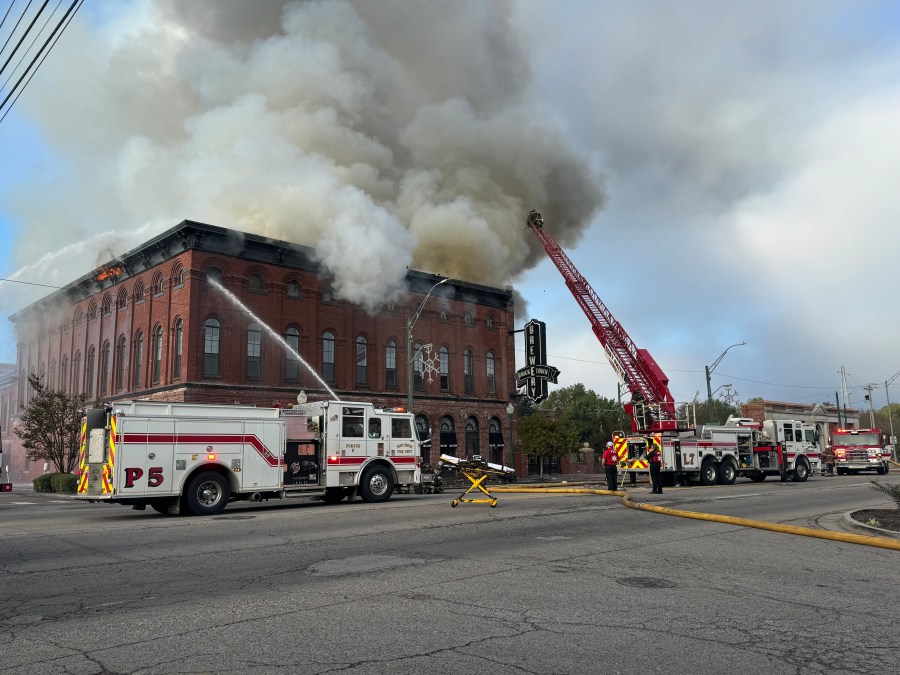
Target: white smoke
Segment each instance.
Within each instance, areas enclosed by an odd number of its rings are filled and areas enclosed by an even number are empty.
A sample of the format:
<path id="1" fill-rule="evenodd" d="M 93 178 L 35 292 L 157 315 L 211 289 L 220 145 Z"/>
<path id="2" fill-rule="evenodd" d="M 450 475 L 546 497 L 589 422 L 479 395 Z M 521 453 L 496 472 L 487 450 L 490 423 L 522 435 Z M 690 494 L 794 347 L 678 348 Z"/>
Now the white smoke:
<path id="1" fill-rule="evenodd" d="M 124 251 L 186 218 L 309 245 L 333 279 L 337 295 L 372 310 L 400 292 L 407 267 L 492 285 L 506 285 L 539 259 L 539 248 L 523 229 L 525 216 L 532 207 L 545 211 L 561 244 L 572 244 L 604 202 L 598 176 L 532 99 L 525 37 L 517 34 L 510 19 L 514 7 L 504 2 L 409 3 L 403 0 L 278 2 L 144 0 L 125 6 L 108 24 L 98 25 L 82 18 L 71 26 L 21 104 L 39 126 L 56 157 L 65 160 L 66 175 L 41 176 L 6 200 L 27 233 L 14 248 L 19 263 L 75 243 L 102 240 L 109 249 L 108 232 L 116 232 Z M 41 264 L 61 285 L 92 269 L 94 257 L 67 255 L 65 267 L 52 254 Z"/>

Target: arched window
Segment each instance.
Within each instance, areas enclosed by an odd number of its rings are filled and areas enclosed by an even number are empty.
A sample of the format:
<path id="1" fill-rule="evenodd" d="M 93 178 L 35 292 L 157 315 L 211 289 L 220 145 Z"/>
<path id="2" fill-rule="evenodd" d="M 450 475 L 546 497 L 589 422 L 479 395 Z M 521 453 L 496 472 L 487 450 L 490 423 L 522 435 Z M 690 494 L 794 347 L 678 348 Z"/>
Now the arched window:
<path id="1" fill-rule="evenodd" d="M 217 267 L 210 267 L 207 271 L 207 279 L 218 284 L 222 284 L 223 275 L 222 270 Z"/>
<path id="2" fill-rule="evenodd" d="M 135 304 L 144 303 L 145 290 L 145 286 L 142 280 L 138 280 L 135 284 L 134 288 L 133 297 Z"/>
<path id="3" fill-rule="evenodd" d="M 110 294 L 106 293 L 103 298 L 101 307 L 101 311 L 102 315 L 107 316 L 111 314 L 112 304 L 112 299 Z"/>
<path id="4" fill-rule="evenodd" d="M 102 343 L 100 352 L 99 373 L 99 397 L 105 397 L 108 393 L 109 383 L 111 347 L 110 342 L 107 340 Z"/>
<path id="5" fill-rule="evenodd" d="M 97 317 L 97 306 L 96 301 L 92 300 L 89 304 L 87 315 L 88 321 L 94 321 Z"/>
<path id="6" fill-rule="evenodd" d="M 134 340 L 134 365 L 133 384 L 132 389 L 138 389 L 142 387 L 143 354 L 144 342 L 144 337 L 142 331 L 138 331 L 135 335 Z"/>
<path id="7" fill-rule="evenodd" d="M 474 356 L 471 348 L 466 348 L 463 355 L 464 387 L 464 394 L 474 394 Z"/>
<path id="8" fill-rule="evenodd" d="M 117 308 L 121 311 L 126 310 L 128 305 L 128 294 L 126 289 L 123 287 L 118 290 L 117 296 Z"/>
<path id="9" fill-rule="evenodd" d="M 492 462 L 498 464 L 505 464 L 503 455 L 505 444 L 502 433 L 502 428 L 499 419 L 493 417 L 489 419 L 488 430 L 488 441 L 490 449 Z"/>
<path id="10" fill-rule="evenodd" d="M 414 389 L 420 391 L 424 391 L 424 372 L 425 368 L 424 361 L 424 345 L 420 342 L 415 342 L 413 348 L 413 375 Z"/>
<path id="11" fill-rule="evenodd" d="M 295 281 L 288 281 L 286 292 L 288 297 L 294 299 L 299 299 L 301 296 L 301 288 L 299 283 Z"/>
<path id="12" fill-rule="evenodd" d="M 442 416 L 440 424 L 440 449 L 441 453 L 456 456 L 457 446 L 455 427 L 452 417 L 448 416 Z"/>
<path id="13" fill-rule="evenodd" d="M 73 360 L 71 389 L 73 394 L 80 394 L 83 388 L 81 367 L 82 365 L 82 356 L 80 350 L 75 353 Z M 68 371 L 68 361 L 66 360 L 63 377 L 67 377 Z M 62 390 L 66 391 L 65 383 L 63 383 Z"/>
<path id="14" fill-rule="evenodd" d="M 300 377 L 300 362 L 299 357 L 287 352 L 285 364 L 285 378 L 286 382 L 298 382 Z M 298 329 L 294 327 L 289 327 L 285 334 L 285 340 L 292 350 L 298 355 L 300 351 L 300 333 Z"/>
<path id="15" fill-rule="evenodd" d="M 421 443 L 422 461 L 430 465 L 431 459 L 431 446 L 430 423 L 429 418 L 424 414 L 416 414 L 415 419 L 415 427 L 418 438 Z"/>
<path id="16" fill-rule="evenodd" d="M 334 335 L 330 332 L 324 332 L 322 339 L 322 376 L 325 381 L 330 384 L 335 382 L 335 340 Z"/>
<path id="17" fill-rule="evenodd" d="M 59 390 L 64 393 L 67 393 L 68 377 L 68 365 L 69 363 L 68 356 L 64 356 L 61 361 L 60 372 L 60 386 Z M 75 357 L 80 359 L 80 352 Z"/>
<path id="18" fill-rule="evenodd" d="M 490 395 L 496 394 L 495 358 L 492 352 L 487 352 L 486 358 L 487 393 Z"/>
<path id="19" fill-rule="evenodd" d="M 75 327 L 79 327 L 83 324 L 84 316 L 82 309 L 80 308 L 76 308 L 73 320 Z"/>
<path id="20" fill-rule="evenodd" d="M 480 437 L 478 420 L 475 417 L 471 416 L 467 418 L 465 425 L 465 441 L 466 457 L 470 457 L 474 455 L 480 455 Z"/>
<path id="21" fill-rule="evenodd" d="M 183 322 L 180 318 L 175 320 L 174 330 L 175 334 L 173 362 L 173 379 L 177 379 L 181 377 L 183 346 Z"/>
<path id="22" fill-rule="evenodd" d="M 256 292 L 265 292 L 265 284 L 262 278 L 257 274 L 251 274 L 248 278 L 248 290 Z"/>
<path id="23" fill-rule="evenodd" d="M 441 391 L 449 391 L 449 350 L 447 346 L 441 346 L 439 353 L 439 375 Z"/>
<path id="24" fill-rule="evenodd" d="M 161 272 L 157 272 L 154 276 L 153 281 L 153 292 L 155 296 L 161 295 L 164 290 L 164 277 Z"/>
<path id="25" fill-rule="evenodd" d="M 94 379 L 96 355 L 96 351 L 94 346 L 92 346 L 88 349 L 85 366 L 85 392 L 88 399 L 94 399 Z"/>
<path id="26" fill-rule="evenodd" d="M 126 340 L 124 335 L 121 335 L 117 341 L 116 352 L 116 382 L 115 387 L 116 391 L 123 391 L 125 387 L 126 357 Z"/>
<path id="27" fill-rule="evenodd" d="M 385 387 L 389 389 L 396 389 L 398 385 L 397 382 L 397 348 L 394 340 L 389 340 L 386 345 L 385 350 Z"/>
<path id="28" fill-rule="evenodd" d="M 153 384 L 158 384 L 160 380 L 162 356 L 163 338 L 163 331 L 161 325 L 157 325 L 153 332 L 152 359 L 152 364 L 151 375 Z"/>
<path id="29" fill-rule="evenodd" d="M 204 358 L 203 375 L 206 377 L 218 377 L 220 373 L 220 325 L 219 321 L 213 318 L 208 318 L 204 325 Z"/>
<path id="30" fill-rule="evenodd" d="M 183 267 L 179 263 L 175 268 L 173 276 L 174 282 L 175 287 L 181 287 L 184 285 L 185 275 Z"/>
<path id="31" fill-rule="evenodd" d="M 366 387 L 368 383 L 367 348 L 367 343 L 366 338 L 362 336 L 358 336 L 356 340 L 356 385 L 359 387 Z"/>
<path id="32" fill-rule="evenodd" d="M 249 325 L 247 331 L 247 377 L 250 379 L 259 379 L 261 376 L 261 330 L 260 325 L 254 322 Z"/>

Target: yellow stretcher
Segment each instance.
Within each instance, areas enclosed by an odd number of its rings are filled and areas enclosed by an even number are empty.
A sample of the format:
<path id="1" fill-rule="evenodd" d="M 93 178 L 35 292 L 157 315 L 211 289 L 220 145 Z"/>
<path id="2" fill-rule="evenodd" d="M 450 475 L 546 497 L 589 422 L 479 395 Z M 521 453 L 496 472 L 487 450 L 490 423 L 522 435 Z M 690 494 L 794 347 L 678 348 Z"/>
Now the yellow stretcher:
<path id="1" fill-rule="evenodd" d="M 452 466 L 471 483 L 470 487 L 450 503 L 454 508 L 462 502 L 471 503 L 487 503 L 493 508 L 497 506 L 497 500 L 484 485 L 488 476 L 494 476 L 508 478 L 515 475 L 514 470 L 508 467 L 488 463 L 484 461 L 477 455 L 467 461 L 449 455 L 441 455 L 441 461 Z M 471 498 L 466 495 L 476 492 Z M 476 493 L 480 491 L 484 497 Z"/>

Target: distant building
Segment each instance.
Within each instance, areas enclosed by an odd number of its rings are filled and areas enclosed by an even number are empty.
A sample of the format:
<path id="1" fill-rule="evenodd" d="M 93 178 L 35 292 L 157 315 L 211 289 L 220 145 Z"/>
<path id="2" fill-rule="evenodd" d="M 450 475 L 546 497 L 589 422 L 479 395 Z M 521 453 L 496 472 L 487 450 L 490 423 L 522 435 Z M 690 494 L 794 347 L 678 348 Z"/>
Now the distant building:
<path id="1" fill-rule="evenodd" d="M 4 458 L 17 482 L 31 479 L 43 470 L 43 462 L 28 463 L 18 439 L 10 434 L 10 425 L 32 395 L 27 376 L 36 373 L 48 386 L 71 393 L 85 393 L 89 401 L 150 400 L 281 405 L 292 403 L 303 389 L 312 401 L 330 396 L 316 374 L 342 399 L 369 401 L 381 406 L 407 406 L 407 323 L 440 277 L 410 270 L 405 277 L 409 291 L 398 303 L 386 302 L 374 316 L 335 296 L 329 276 L 320 269 L 308 247 L 187 220 L 180 224 L 16 313 L 17 362 L 5 389 L 0 383 L 0 406 Z M 413 327 L 414 407 L 421 436 L 431 441 L 425 459 L 435 463 L 439 454 L 479 454 L 500 462 L 508 439 L 506 404 L 515 393 L 514 311 L 512 291 L 452 280 L 436 288 Z M 256 316 L 256 320 L 207 281 L 215 278 Z M 301 355 L 299 360 L 269 334 L 269 329 Z"/>
<path id="2" fill-rule="evenodd" d="M 822 451 L 828 443 L 833 431 L 839 428 L 859 428 L 859 410 L 855 409 L 840 410 L 834 405 L 820 403 L 814 404 L 803 404 L 762 400 L 756 400 L 741 405 L 741 416 L 753 419 L 760 422 L 767 419 L 776 420 L 797 420 L 814 424 L 819 434 L 819 445 Z"/>

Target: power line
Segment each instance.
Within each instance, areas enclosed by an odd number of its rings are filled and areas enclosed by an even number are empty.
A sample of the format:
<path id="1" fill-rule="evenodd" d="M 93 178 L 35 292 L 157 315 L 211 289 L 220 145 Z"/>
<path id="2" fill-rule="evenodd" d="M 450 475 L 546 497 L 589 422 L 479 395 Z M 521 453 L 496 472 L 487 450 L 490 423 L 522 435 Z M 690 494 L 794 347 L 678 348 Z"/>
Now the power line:
<path id="1" fill-rule="evenodd" d="M 22 281 L 13 279 L 4 279 L 0 278 L 0 282 L 5 282 L 36 286 L 58 289 L 63 288 L 58 286 L 44 284 L 33 282 Z"/>

